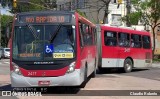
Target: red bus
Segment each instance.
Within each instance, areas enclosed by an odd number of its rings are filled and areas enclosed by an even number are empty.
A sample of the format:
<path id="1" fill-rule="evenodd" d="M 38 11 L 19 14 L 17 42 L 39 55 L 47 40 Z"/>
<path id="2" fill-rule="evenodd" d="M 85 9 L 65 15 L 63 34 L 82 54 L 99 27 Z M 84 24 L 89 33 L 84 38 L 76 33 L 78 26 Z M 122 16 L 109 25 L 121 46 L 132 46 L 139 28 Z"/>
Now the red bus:
<path id="1" fill-rule="evenodd" d="M 25 87 L 46 86 L 84 86 L 88 76 L 95 77 L 96 63 L 96 54 L 97 56 L 95 39 L 96 31 L 96 26 L 88 20 L 75 12 L 55 11 L 46 11 L 42 12 L 27 12 L 17 14 L 14 18 L 13 27 L 11 35 L 11 59 L 10 57 L 11 84 L 12 87 Z"/>
<path id="2" fill-rule="evenodd" d="M 146 67 L 151 65 L 152 61 L 152 56 L 151 39 L 150 34 L 149 32 L 133 30 L 132 29 L 122 28 L 110 26 L 100 25 L 102 26 L 99 26 L 97 35 L 98 39 L 97 38 L 98 45 L 98 49 L 99 61 L 98 65 L 99 70 L 102 70 L 102 68 L 123 68 L 125 72 L 131 72 L 134 67 Z"/>

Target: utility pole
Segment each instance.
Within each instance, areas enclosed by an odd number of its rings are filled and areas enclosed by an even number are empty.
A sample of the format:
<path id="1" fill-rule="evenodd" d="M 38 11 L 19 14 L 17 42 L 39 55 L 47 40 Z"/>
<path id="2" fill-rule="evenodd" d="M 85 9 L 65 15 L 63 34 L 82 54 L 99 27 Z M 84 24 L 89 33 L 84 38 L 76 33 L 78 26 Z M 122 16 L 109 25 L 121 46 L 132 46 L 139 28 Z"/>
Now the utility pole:
<path id="1" fill-rule="evenodd" d="M 0 48 L 1 46 L 1 34 L 2 36 L 1 31 L 1 10 L 2 6 L 1 5 L 1 1 L 0 3 Z"/>
<path id="2" fill-rule="evenodd" d="M 126 0 L 126 2 L 127 14 L 128 16 L 130 14 L 131 10 L 131 0 Z M 127 20 L 126 24 L 129 28 L 131 25 L 131 23 L 129 21 L 129 17 L 127 16 Z"/>

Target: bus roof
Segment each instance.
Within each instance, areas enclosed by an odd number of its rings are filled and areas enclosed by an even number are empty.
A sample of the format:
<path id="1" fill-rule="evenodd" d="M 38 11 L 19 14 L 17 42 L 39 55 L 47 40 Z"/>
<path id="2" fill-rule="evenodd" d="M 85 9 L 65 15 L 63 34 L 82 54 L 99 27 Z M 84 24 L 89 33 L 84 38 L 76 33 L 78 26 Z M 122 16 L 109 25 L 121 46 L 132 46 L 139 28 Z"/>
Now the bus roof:
<path id="1" fill-rule="evenodd" d="M 130 33 L 138 34 L 143 35 L 150 35 L 150 33 L 146 31 L 141 31 L 127 28 L 120 27 L 112 26 L 108 26 L 100 25 L 102 30 L 106 30 L 119 32 Z"/>
<path id="2" fill-rule="evenodd" d="M 31 14 L 51 14 L 52 13 L 57 14 L 55 13 L 62 14 L 74 14 L 76 12 L 74 11 L 52 11 L 48 10 L 50 11 L 35 11 L 25 12 L 17 13 L 18 15 Z"/>
<path id="3" fill-rule="evenodd" d="M 96 27 L 96 25 L 86 18 L 78 14 L 79 16 L 78 15 L 79 20 L 84 22 L 87 23 L 89 23 L 87 24 L 93 27 Z"/>

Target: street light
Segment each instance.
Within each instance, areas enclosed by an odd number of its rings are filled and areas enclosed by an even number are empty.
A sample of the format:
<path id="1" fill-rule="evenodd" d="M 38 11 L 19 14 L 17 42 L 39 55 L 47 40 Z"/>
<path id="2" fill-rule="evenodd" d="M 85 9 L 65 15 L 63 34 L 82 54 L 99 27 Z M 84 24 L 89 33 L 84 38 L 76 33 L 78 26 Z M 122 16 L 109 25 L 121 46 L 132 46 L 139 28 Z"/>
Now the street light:
<path id="1" fill-rule="evenodd" d="M 13 0 L 13 7 L 16 8 L 17 6 L 17 0 Z"/>
<path id="2" fill-rule="evenodd" d="M 117 0 L 118 4 L 122 4 L 122 1 L 124 0 L 118 0 L 118 2 Z"/>

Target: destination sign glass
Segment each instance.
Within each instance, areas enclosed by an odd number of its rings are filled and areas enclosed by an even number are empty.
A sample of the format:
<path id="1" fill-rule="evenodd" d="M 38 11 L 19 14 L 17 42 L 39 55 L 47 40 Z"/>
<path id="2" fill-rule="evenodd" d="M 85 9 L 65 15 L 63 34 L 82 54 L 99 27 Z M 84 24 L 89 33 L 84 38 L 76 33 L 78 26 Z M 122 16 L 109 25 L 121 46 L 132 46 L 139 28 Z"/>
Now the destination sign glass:
<path id="1" fill-rule="evenodd" d="M 70 18 L 71 15 L 23 15 L 19 16 L 19 22 L 22 23 L 38 23 L 36 24 L 43 23 L 66 23 L 70 22 L 71 18 L 70 20 L 71 16 Z"/>

